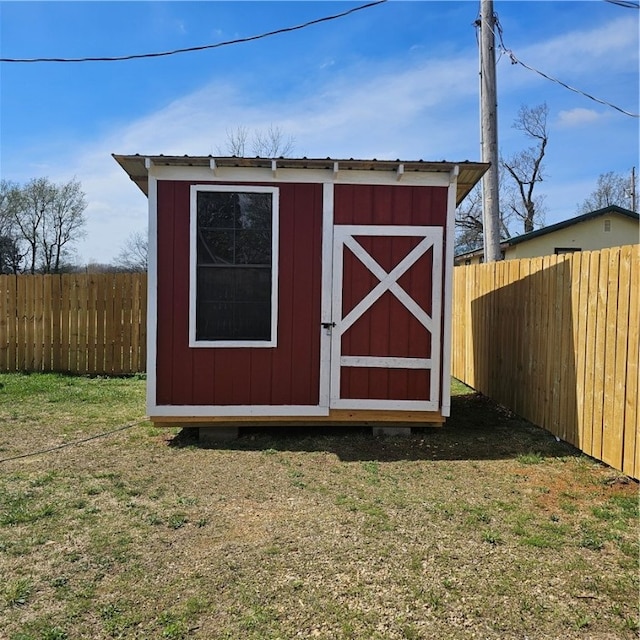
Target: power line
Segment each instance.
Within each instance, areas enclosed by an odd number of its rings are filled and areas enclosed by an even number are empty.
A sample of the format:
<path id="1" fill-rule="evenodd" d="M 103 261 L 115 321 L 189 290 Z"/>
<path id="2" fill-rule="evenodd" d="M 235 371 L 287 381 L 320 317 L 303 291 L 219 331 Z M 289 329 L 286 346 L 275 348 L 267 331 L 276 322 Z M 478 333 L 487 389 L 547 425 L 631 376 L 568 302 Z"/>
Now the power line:
<path id="1" fill-rule="evenodd" d="M 605 0 L 606 2 L 617 5 L 621 7 L 635 9 L 640 9 L 640 2 L 633 0 Z"/>
<path id="2" fill-rule="evenodd" d="M 514 54 L 510 51 L 507 51 L 513 65 L 514 64 L 518 64 L 529 70 L 530 70 L 547 79 L 560 85 L 567 89 L 585 97 L 591 100 L 614 109 L 625 115 L 635 118 L 640 118 L 640 114 L 633 113 L 619 107 L 609 102 L 593 96 L 585 92 L 571 86 L 528 65 L 516 58 Z"/>
<path id="3" fill-rule="evenodd" d="M 569 90 L 598 103 L 612 108 L 625 115 L 636 118 L 640 118 L 640 114 L 633 113 L 619 107 L 607 101 L 591 95 L 543 72 L 529 65 L 518 59 L 512 50 L 507 48 L 504 43 L 502 29 L 500 23 L 496 22 L 498 34 L 497 35 L 500 41 L 500 47 L 504 53 L 508 55 L 512 64 L 517 64 Z"/>
<path id="4" fill-rule="evenodd" d="M 52 447 L 36 451 L 1 459 L 0 458 L 0 463 L 2 463 L 34 456 L 59 450 L 65 448 L 78 445 L 125 430 L 129 429 L 147 421 L 145 417 L 136 421 L 125 424 L 106 432 L 101 433 L 82 439 L 66 443 Z"/>
<path id="5" fill-rule="evenodd" d="M 350 9 L 340 13 L 316 19 L 294 26 L 282 28 L 257 35 L 211 44 L 160 52 L 110 57 L 53 58 L 0 58 L 0 62 L 15 63 L 71 63 L 94 62 L 113 62 L 162 57 L 185 53 L 214 49 L 226 46 L 254 41 L 281 34 L 300 30 L 311 26 L 345 17 L 356 12 L 370 8 L 387 2 L 389 0 L 376 0 L 376 1 Z"/>

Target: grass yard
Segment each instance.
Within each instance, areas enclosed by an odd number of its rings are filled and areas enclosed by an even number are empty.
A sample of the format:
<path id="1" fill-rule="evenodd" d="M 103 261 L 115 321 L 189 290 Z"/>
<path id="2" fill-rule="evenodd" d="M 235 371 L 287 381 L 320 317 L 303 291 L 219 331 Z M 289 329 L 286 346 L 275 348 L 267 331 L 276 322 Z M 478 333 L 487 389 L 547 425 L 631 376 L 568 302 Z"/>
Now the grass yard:
<path id="1" fill-rule="evenodd" d="M 61 640 L 113 638 L 239 640 L 311 638 L 332 639 L 617 639 L 638 637 L 638 485 L 477 396 L 456 385 L 452 417 L 442 429 L 428 428 L 407 438 L 374 438 L 365 429 L 253 429 L 234 442 L 210 449 L 200 448 L 189 431 L 157 430 L 147 422 L 81 444 L 18 459 L 14 457 L 97 435 L 144 416 L 144 379 L 100 379 L 35 375 L 0 375 L 0 638 L 11 640 Z"/>

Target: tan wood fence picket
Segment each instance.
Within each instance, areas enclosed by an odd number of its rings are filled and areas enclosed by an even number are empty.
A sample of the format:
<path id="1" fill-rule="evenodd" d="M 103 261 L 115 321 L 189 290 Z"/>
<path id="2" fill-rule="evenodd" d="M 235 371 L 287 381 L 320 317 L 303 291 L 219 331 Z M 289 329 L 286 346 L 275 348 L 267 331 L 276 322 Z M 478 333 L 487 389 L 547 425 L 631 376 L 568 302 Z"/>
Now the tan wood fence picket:
<path id="1" fill-rule="evenodd" d="M 452 374 L 475 389 L 596 458 L 634 478 L 640 478 L 640 442 L 638 409 L 640 310 L 640 244 L 597 251 L 458 267 L 454 269 L 454 292 Z"/>
<path id="2" fill-rule="evenodd" d="M 84 374 L 120 375 L 146 371 L 146 274 L 126 273 L 122 274 L 6 275 L 0 276 L 0 371 L 57 371 Z"/>

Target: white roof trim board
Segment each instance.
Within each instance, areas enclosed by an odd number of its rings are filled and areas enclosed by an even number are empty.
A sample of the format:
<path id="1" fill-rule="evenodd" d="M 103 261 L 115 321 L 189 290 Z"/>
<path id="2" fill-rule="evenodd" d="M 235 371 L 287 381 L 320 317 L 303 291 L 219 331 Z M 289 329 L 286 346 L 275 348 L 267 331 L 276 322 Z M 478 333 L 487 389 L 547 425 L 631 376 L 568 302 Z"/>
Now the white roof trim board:
<path id="1" fill-rule="evenodd" d="M 419 174 L 446 174 L 447 177 L 458 168 L 456 203 L 459 204 L 480 179 L 490 165 L 486 163 L 474 162 L 447 162 L 386 160 L 283 158 L 259 158 L 199 156 L 131 155 L 112 154 L 114 158 L 144 193 L 148 195 L 149 172 L 153 169 L 164 167 L 187 168 L 207 168 L 211 173 L 212 179 L 217 179 L 222 169 L 265 169 L 271 180 L 285 175 L 284 170 L 309 170 L 309 176 L 313 173 L 323 175 L 322 182 L 350 182 L 350 176 L 360 175 L 364 172 L 376 172 L 376 178 L 380 178 L 379 172 L 387 172 L 390 183 L 415 184 L 419 182 Z M 406 179 L 411 175 L 416 179 L 415 183 Z M 310 178 L 310 182 L 318 181 Z"/>

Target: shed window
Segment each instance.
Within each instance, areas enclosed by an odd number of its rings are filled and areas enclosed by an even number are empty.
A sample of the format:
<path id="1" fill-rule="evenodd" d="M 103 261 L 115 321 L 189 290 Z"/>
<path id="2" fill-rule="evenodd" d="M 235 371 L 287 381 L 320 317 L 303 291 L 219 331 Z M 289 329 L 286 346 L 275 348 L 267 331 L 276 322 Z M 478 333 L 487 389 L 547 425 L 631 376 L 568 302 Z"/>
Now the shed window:
<path id="1" fill-rule="evenodd" d="M 191 285 L 190 346 L 276 346 L 277 270 L 278 189 L 270 187 L 241 187 L 200 185 L 192 188 L 191 219 Z"/>

